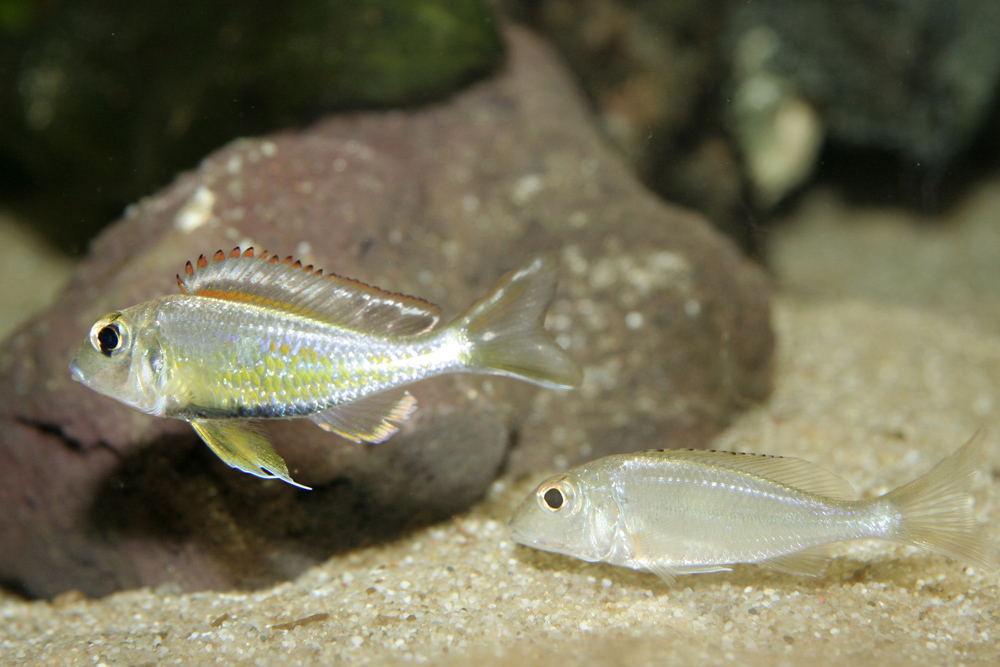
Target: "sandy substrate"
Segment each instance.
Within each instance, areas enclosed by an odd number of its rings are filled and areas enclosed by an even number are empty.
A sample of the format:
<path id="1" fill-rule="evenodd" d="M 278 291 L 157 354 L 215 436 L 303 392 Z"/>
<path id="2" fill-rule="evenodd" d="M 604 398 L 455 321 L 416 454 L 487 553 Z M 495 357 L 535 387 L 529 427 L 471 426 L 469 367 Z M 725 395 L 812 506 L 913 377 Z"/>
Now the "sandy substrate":
<path id="1" fill-rule="evenodd" d="M 53 602 L 28 602 L 0 593 L 0 661 L 5 664 L 130 665 L 399 663 L 547 665 L 834 664 L 1000 664 L 1000 579 L 918 549 L 868 541 L 840 544 L 827 575 L 817 579 L 794 577 L 747 565 L 730 573 L 684 576 L 670 589 L 653 576 L 546 554 L 511 544 L 505 524 L 515 506 L 549 470 L 531 479 L 498 480 L 488 498 L 469 513 L 387 545 L 336 557 L 289 583 L 257 592 L 179 594 L 167 588 L 131 591 L 92 601 L 68 594 Z M 864 497 L 880 494 L 923 473 L 982 427 L 991 427 L 986 470 L 976 489 L 976 511 L 995 546 L 1000 522 L 1000 422 L 1000 256 L 996 220 L 1000 211 L 1000 182 L 980 186 L 947 225 L 931 229 L 910 224 L 899 211 L 850 210 L 831 192 L 808 195 L 774 242 L 772 257 L 782 285 L 774 313 L 780 344 L 776 391 L 767 405 L 751 409 L 715 443 L 717 448 L 805 457 L 846 477 Z"/>

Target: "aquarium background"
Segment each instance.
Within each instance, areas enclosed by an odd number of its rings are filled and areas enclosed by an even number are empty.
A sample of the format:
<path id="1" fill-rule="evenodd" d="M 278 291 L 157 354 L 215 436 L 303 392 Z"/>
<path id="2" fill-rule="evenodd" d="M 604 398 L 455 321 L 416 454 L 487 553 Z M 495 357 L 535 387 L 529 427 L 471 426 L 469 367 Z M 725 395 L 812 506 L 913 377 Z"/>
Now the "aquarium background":
<path id="1" fill-rule="evenodd" d="M 512 511 L 542 478 L 575 463 L 612 451 L 694 446 L 802 457 L 846 477 L 864 498 L 879 495 L 923 473 L 981 428 L 992 429 L 976 491 L 976 512 L 996 546 L 1000 365 L 1000 177 L 997 172 L 1000 8 L 989 0 L 827 1 L 456 0 L 269 3 L 0 0 L 0 370 L 2 437 L 0 476 L 0 655 L 25 664 L 326 663 L 667 664 L 997 663 L 997 577 L 912 548 L 865 541 L 838 545 L 828 574 L 811 580 L 744 565 L 729 573 L 682 577 L 673 589 L 651 576 L 513 546 L 505 525 Z M 527 254 L 554 246 L 565 276 L 548 327 L 585 369 L 584 386 L 566 395 L 462 378 L 426 386 L 413 433 L 381 451 L 324 441 L 312 424 L 277 424 L 291 461 L 321 482 L 312 497 L 233 475 L 176 427 L 88 397 L 63 371 L 94 317 L 171 290 L 185 260 L 250 241 L 318 262 L 326 269 L 430 300 L 454 314 Z"/>

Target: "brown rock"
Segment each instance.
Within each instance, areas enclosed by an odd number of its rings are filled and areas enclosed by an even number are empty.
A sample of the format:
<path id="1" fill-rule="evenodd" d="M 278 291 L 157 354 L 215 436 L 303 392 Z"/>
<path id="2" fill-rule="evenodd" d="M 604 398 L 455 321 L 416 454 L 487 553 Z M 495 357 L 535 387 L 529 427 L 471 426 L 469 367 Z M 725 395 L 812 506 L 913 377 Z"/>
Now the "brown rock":
<path id="1" fill-rule="evenodd" d="M 499 0 L 500 8 L 536 26 L 558 46 L 594 108 L 601 129 L 643 181 L 662 197 L 699 211 L 749 251 L 760 254 L 760 216 L 753 213 L 753 203 L 745 195 L 747 182 L 738 148 L 724 122 L 730 101 L 722 91 L 731 72 L 723 42 L 731 5 L 745 5 L 727 0 L 588 0 L 584 2 L 565 0 Z"/>
<path id="2" fill-rule="evenodd" d="M 769 323 L 769 290 L 763 274 L 698 216 L 667 205 L 647 192 L 599 139 L 570 78 L 545 44 L 519 29 L 508 30 L 509 62 L 504 72 L 445 103 L 413 112 L 371 113 L 330 118 L 304 131 L 236 142 L 208 157 L 199 169 L 138 205 L 97 240 L 73 283 L 52 307 L 7 341 L 0 360 L 0 578 L 38 596 L 76 588 L 92 596 L 123 587 L 173 582 L 186 589 L 260 585 L 300 571 L 331 552 L 390 537 L 411 523 L 451 515 L 478 499 L 504 465 L 514 474 L 566 465 L 608 453 L 660 446 L 699 446 L 726 424 L 735 409 L 766 396 L 770 387 L 773 340 Z M 500 377 L 448 376 L 413 386 L 420 408 L 399 434 L 380 446 L 344 442 L 304 420 L 268 423 L 268 431 L 296 479 L 316 488 L 308 493 L 232 471 L 214 457 L 185 423 L 142 415 L 71 381 L 66 366 L 96 317 L 176 289 L 173 276 L 187 259 L 237 244 L 298 256 L 309 263 L 389 289 L 428 298 L 453 316 L 488 289 L 501 274 L 543 248 L 560 249 L 564 278 L 551 312 L 550 329 L 586 369 L 585 383 L 578 391 L 554 392 Z"/>

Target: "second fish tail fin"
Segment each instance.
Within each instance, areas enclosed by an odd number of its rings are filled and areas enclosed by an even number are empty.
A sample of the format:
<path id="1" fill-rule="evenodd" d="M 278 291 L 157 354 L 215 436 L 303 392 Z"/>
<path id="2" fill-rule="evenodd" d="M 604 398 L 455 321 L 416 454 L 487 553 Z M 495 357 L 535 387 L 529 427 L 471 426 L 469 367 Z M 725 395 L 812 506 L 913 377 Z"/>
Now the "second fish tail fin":
<path id="1" fill-rule="evenodd" d="M 907 544 L 920 546 L 990 572 L 996 570 L 996 562 L 984 534 L 984 527 L 976 522 L 972 512 L 970 491 L 976 474 L 980 468 L 985 431 L 978 431 L 968 442 L 922 477 L 893 491 L 884 497 L 899 511 L 900 521 L 896 539 Z"/>
<path id="2" fill-rule="evenodd" d="M 545 314 L 554 296 L 557 282 L 557 261 L 554 253 L 548 252 L 535 257 L 505 276 L 489 294 L 474 304 L 454 324 L 463 330 L 470 345 L 465 361 L 470 370 L 507 375 L 552 388 L 572 388 L 580 383 L 582 376 L 580 368 L 544 329 Z"/>

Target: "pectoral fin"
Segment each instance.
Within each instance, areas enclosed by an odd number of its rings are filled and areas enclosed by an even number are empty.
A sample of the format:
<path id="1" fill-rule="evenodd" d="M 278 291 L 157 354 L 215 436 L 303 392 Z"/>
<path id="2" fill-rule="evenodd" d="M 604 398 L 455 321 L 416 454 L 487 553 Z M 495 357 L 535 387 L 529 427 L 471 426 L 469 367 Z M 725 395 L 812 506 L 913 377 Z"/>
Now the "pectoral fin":
<path id="1" fill-rule="evenodd" d="M 628 522 L 627 530 L 631 536 L 632 566 L 656 574 L 669 586 L 673 586 L 678 572 L 670 557 L 670 553 L 673 546 L 670 537 L 672 531 L 670 518 L 657 525 L 640 529 Z"/>
<path id="2" fill-rule="evenodd" d="M 415 411 L 417 402 L 410 393 L 391 390 L 375 394 L 356 401 L 339 405 L 311 417 L 320 427 L 353 441 L 379 443 L 386 440 L 398 431 L 398 425 L 407 419 Z"/>
<path id="3" fill-rule="evenodd" d="M 635 564 L 657 575 L 669 586 L 674 586 L 676 576 L 690 574 L 724 572 L 733 569 L 727 564 L 683 564 L 684 543 L 676 536 L 677 532 L 673 527 L 674 520 L 668 516 L 655 525 L 637 531 L 631 538 Z"/>
<path id="4" fill-rule="evenodd" d="M 254 423 L 240 420 L 217 420 L 203 419 L 190 422 L 200 437 L 227 465 L 253 475 L 267 479 L 279 479 L 299 488 L 307 489 L 311 488 L 295 482 L 291 479 L 286 465 Z"/>

